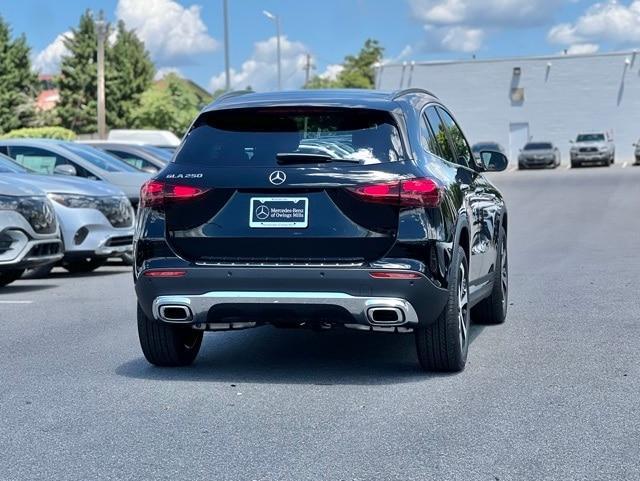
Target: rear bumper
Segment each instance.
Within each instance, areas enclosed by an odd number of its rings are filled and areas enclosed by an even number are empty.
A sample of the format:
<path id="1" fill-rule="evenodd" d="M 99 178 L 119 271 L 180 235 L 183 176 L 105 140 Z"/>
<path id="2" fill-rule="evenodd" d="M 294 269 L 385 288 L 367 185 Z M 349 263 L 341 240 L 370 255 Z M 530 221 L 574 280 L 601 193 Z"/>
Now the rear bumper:
<path id="1" fill-rule="evenodd" d="M 199 325 L 218 325 L 232 327 L 233 321 L 274 322 L 322 322 L 332 324 L 357 325 L 367 328 L 371 326 L 396 326 L 412 327 L 433 322 L 443 310 L 447 299 L 447 291 L 434 285 L 430 280 L 421 274 L 416 279 L 373 279 L 368 268 L 242 267 L 217 267 L 200 266 L 185 269 L 185 275 L 177 278 L 162 278 L 140 275 L 135 283 L 138 301 L 148 317 L 165 322 L 177 322 L 171 311 L 165 311 L 166 306 L 187 307 L 178 322 Z M 377 308 L 386 311 L 376 317 Z M 393 319 L 392 311 L 398 318 Z"/>

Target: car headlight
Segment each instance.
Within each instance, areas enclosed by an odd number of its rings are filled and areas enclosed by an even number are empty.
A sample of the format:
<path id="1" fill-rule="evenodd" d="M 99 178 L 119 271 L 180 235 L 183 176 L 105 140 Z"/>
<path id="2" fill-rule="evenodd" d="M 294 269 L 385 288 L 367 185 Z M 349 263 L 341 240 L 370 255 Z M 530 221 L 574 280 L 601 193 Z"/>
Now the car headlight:
<path id="1" fill-rule="evenodd" d="M 8 196 L 4 196 L 0 195 L 0 210 L 17 210 L 19 205 L 19 199 L 15 197 Z"/>
<path id="2" fill-rule="evenodd" d="M 578 152 L 578 148 L 576 147 L 571 147 L 570 152 L 572 153 L 576 153 Z"/>
<path id="3" fill-rule="evenodd" d="M 606 152 L 608 151 L 608 147 L 604 146 L 602 147 L 600 147 L 599 150 L 601 152 Z"/>

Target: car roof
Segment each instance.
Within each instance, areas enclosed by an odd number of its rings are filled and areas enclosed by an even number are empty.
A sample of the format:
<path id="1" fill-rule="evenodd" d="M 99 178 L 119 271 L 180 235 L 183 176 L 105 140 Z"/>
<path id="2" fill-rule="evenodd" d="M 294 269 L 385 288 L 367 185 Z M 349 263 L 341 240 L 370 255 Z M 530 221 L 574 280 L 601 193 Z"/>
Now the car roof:
<path id="1" fill-rule="evenodd" d="M 246 91 L 230 92 L 221 96 L 205 108 L 203 112 L 239 108 L 285 106 L 298 106 L 357 107 L 391 111 L 398 107 L 398 102 L 412 95 L 418 95 L 435 99 L 435 95 L 425 90 L 419 89 L 407 89 L 399 91 L 388 91 L 364 89 L 304 89 L 299 90 L 268 92 L 259 93 Z"/>

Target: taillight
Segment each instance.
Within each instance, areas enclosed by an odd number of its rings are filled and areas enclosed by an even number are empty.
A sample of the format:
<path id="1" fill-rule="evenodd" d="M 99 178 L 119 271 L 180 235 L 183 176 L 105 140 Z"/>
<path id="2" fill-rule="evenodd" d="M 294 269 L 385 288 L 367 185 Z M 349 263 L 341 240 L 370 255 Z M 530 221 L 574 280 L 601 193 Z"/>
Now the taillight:
<path id="1" fill-rule="evenodd" d="M 177 201 L 177 202 L 189 200 L 205 193 L 208 189 L 184 185 L 176 185 L 156 180 L 149 180 L 142 186 L 140 195 L 141 207 L 148 207 L 161 208 L 168 202 Z"/>
<path id="2" fill-rule="evenodd" d="M 441 187 L 435 180 L 428 178 L 418 178 L 400 181 L 355 187 L 348 189 L 364 200 L 370 202 L 381 203 L 395 205 L 402 207 L 436 207 L 440 204 L 442 193 Z"/>

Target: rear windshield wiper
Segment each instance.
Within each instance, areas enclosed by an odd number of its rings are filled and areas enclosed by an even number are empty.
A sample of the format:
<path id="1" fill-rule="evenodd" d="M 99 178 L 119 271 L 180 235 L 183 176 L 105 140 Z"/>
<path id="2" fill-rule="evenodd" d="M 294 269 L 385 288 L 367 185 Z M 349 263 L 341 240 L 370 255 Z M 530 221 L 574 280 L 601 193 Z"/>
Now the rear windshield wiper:
<path id="1" fill-rule="evenodd" d="M 314 163 L 322 163 L 343 162 L 361 164 L 360 160 L 354 159 L 335 158 L 329 155 L 325 154 L 299 153 L 294 152 L 292 153 L 279 153 L 276 155 L 279 165 L 301 164 Z"/>

